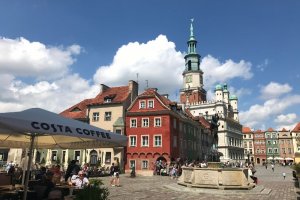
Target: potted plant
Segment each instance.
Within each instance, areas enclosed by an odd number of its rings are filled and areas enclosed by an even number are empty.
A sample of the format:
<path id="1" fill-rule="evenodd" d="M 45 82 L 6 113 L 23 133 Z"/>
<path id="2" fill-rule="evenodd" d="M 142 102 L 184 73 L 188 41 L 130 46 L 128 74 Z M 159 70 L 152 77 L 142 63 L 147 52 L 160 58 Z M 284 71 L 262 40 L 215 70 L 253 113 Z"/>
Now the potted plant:
<path id="1" fill-rule="evenodd" d="M 102 181 L 98 179 L 91 179 L 90 181 L 90 185 L 85 187 L 79 191 L 76 195 L 75 200 L 107 200 L 109 195 L 109 191 L 108 188 L 104 187 Z"/>

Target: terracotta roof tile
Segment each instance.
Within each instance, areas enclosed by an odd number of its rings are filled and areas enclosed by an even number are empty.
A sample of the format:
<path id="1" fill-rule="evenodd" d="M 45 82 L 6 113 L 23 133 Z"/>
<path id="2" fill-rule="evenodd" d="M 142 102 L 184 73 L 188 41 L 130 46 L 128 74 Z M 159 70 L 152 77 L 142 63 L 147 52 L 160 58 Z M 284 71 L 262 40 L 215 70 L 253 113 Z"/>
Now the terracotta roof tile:
<path id="1" fill-rule="evenodd" d="M 106 98 L 110 98 L 111 100 L 110 104 L 111 103 L 121 103 L 125 101 L 128 97 L 130 93 L 129 86 L 122 86 L 120 87 L 112 87 L 107 89 L 101 93 L 100 93 L 94 98 L 90 104 L 91 105 L 97 105 L 106 104 L 104 99 Z"/>
<path id="2" fill-rule="evenodd" d="M 210 129 L 210 124 L 202 115 L 200 118 L 199 116 L 199 121 L 205 128 Z"/>
<path id="3" fill-rule="evenodd" d="M 293 132 L 300 132 L 300 122 L 294 127 Z"/>
<path id="4" fill-rule="evenodd" d="M 111 98 L 111 102 L 108 103 L 121 103 L 125 101 L 128 97 L 130 95 L 129 86 L 122 86 L 120 87 L 114 87 L 108 88 L 101 93 L 100 93 L 94 98 L 90 99 L 86 99 L 60 113 L 60 115 L 61 115 L 68 118 L 77 119 L 84 119 L 86 118 L 87 106 L 90 105 L 96 105 L 107 104 L 104 99 L 107 98 Z"/>
<path id="5" fill-rule="evenodd" d="M 261 133 L 265 131 L 260 130 L 256 130 L 255 133 Z"/>
<path id="6" fill-rule="evenodd" d="M 288 131 L 284 128 L 280 131 L 284 132 Z"/>
<path id="7" fill-rule="evenodd" d="M 266 131 L 270 132 L 275 131 L 271 128 L 270 128 Z"/>
<path id="8" fill-rule="evenodd" d="M 242 127 L 242 133 L 248 133 L 252 132 L 250 128 L 248 127 Z"/>
<path id="9" fill-rule="evenodd" d="M 159 94 L 156 90 L 157 89 L 150 88 L 148 89 L 138 96 L 141 97 L 152 97 L 156 96 L 167 106 L 173 103 L 172 101 L 171 101 L 167 98 Z"/>
<path id="10" fill-rule="evenodd" d="M 67 118 L 78 119 L 82 119 L 86 118 L 86 114 L 87 106 L 92 100 L 93 99 L 86 99 L 60 113 L 60 115 L 61 115 Z"/>

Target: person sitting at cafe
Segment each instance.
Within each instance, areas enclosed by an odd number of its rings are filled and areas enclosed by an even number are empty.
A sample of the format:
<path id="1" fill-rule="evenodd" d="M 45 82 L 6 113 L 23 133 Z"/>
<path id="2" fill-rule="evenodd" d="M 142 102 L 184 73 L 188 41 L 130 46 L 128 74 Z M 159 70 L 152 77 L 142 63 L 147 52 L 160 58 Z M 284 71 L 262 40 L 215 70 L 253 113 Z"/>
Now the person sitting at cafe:
<path id="1" fill-rule="evenodd" d="M 71 183 L 72 185 L 77 187 L 79 188 L 83 188 L 83 187 L 88 185 L 89 183 L 89 181 L 87 177 L 85 177 L 85 173 L 84 175 L 83 171 L 79 171 L 78 174 L 79 175 L 73 175 L 71 179 Z"/>
<path id="2" fill-rule="evenodd" d="M 53 182 L 52 183 L 53 176 L 53 172 L 49 171 L 47 172 L 46 173 L 45 178 L 41 180 L 41 184 L 42 186 L 46 186 L 46 188 L 45 192 L 43 196 L 45 197 L 43 198 L 47 198 L 49 193 L 50 193 L 50 192 L 55 186 Z"/>

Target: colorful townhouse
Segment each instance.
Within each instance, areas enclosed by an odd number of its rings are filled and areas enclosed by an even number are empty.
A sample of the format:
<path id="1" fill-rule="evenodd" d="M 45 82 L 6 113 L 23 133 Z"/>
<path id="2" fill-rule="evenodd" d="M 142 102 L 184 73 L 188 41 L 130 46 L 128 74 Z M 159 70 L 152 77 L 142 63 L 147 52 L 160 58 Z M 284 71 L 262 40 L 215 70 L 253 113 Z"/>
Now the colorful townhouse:
<path id="1" fill-rule="evenodd" d="M 186 112 L 179 106 L 164 96 L 159 94 L 156 89 L 150 88 L 138 96 L 128 109 L 126 116 L 126 133 L 128 137 L 128 144 L 126 154 L 126 158 L 125 171 L 129 172 L 133 166 L 137 172 L 135 173 L 145 175 L 153 175 L 154 165 L 157 161 L 161 160 L 165 162 L 170 163 L 180 158 L 183 160 L 202 160 L 207 159 L 211 151 L 213 138 L 209 129 L 209 123 L 203 118 L 194 118 L 188 111 Z"/>
<path id="2" fill-rule="evenodd" d="M 263 131 L 259 130 L 255 131 L 254 132 L 253 142 L 254 144 L 254 156 L 255 164 L 262 164 L 266 162 L 267 161 L 266 152 L 266 144 L 265 133 Z"/>
<path id="3" fill-rule="evenodd" d="M 266 152 L 267 157 L 267 161 L 269 162 L 273 162 L 279 158 L 280 158 L 280 153 L 278 141 L 278 135 L 279 135 L 277 131 L 276 131 L 271 128 L 270 128 L 266 131 L 265 132 L 266 144 L 267 154 Z"/>
<path id="4" fill-rule="evenodd" d="M 243 136 L 243 140 L 244 152 L 245 160 L 250 162 L 254 162 L 254 151 L 255 153 L 253 142 L 254 135 L 252 130 L 248 127 L 243 127 L 242 130 Z"/>
<path id="5" fill-rule="evenodd" d="M 292 135 L 289 130 L 283 129 L 277 133 L 279 134 L 278 137 L 280 153 L 280 159 L 281 161 L 286 163 L 291 162 L 294 160 L 294 150 L 293 146 Z"/>

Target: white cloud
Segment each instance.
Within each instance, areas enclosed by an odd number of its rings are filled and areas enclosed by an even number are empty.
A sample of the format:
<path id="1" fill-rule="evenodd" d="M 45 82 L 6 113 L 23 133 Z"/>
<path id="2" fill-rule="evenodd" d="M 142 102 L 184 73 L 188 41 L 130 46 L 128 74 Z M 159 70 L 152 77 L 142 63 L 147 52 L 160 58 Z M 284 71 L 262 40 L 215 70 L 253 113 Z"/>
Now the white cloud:
<path id="1" fill-rule="evenodd" d="M 246 126 L 255 127 L 262 124 L 262 123 L 267 122 L 270 118 L 282 113 L 284 110 L 290 107 L 295 105 L 300 104 L 300 95 L 292 95 L 279 99 L 273 99 L 265 101 L 263 105 L 256 104 L 251 106 L 248 111 L 241 111 L 240 114 L 241 123 Z"/>
<path id="2" fill-rule="evenodd" d="M 135 42 L 124 45 L 117 51 L 112 63 L 107 66 L 100 66 L 95 75 L 94 76 L 94 81 L 98 83 L 104 83 L 110 85 L 118 85 L 127 83 L 128 79 L 136 80 L 136 74 L 139 73 L 139 82 L 141 91 L 145 90 L 145 82 L 147 79 L 149 83 L 149 87 L 157 87 L 161 93 L 167 93 L 172 95 L 182 87 L 182 73 L 184 69 L 184 57 L 183 53 L 176 51 L 174 42 L 168 41 L 166 36 L 160 34 L 157 38 L 146 43 L 141 43 Z M 251 68 L 251 63 L 242 60 L 238 63 L 236 63 L 230 59 L 222 63 L 217 59 L 209 55 L 204 57 L 200 66 L 204 73 L 204 79 L 205 88 L 210 90 L 214 84 L 227 81 L 234 78 L 241 78 L 248 79 L 252 77 Z M 212 94 L 211 90 L 208 94 Z"/>
<path id="3" fill-rule="evenodd" d="M 130 43 L 119 48 L 114 57 L 112 64 L 108 66 L 100 66 L 95 75 L 93 80 L 97 83 L 102 83 L 113 86 L 117 85 L 121 85 L 128 82 L 129 79 L 136 80 L 136 75 L 138 72 L 139 78 L 139 88 L 143 91 L 145 87 L 146 80 L 148 80 L 149 87 L 155 87 L 159 89 L 159 92 L 173 94 L 175 91 L 180 89 L 182 85 L 182 73 L 184 69 L 184 57 L 182 53 L 176 51 L 174 43 L 169 41 L 166 36 L 160 35 L 157 38 L 146 43 L 137 43 L 139 42 Z"/>
<path id="4" fill-rule="evenodd" d="M 269 84 L 261 88 L 261 97 L 264 99 L 269 99 L 276 98 L 284 94 L 288 93 L 292 91 L 292 87 L 288 84 L 282 84 L 274 82 L 270 82 Z"/>
<path id="5" fill-rule="evenodd" d="M 204 71 L 204 83 L 206 86 L 206 88 L 210 88 L 216 84 L 217 83 L 223 83 L 227 82 L 232 79 L 237 78 L 250 79 L 253 75 L 251 71 L 251 63 L 243 60 L 237 63 L 231 60 L 232 59 L 227 60 L 223 63 L 218 60 L 210 55 L 207 56 L 202 59 L 201 69 Z"/>
<path id="6" fill-rule="evenodd" d="M 16 39 L 0 38 L 0 74 L 12 74 L 16 77 L 34 77 L 38 79 L 48 79 L 60 77 L 66 74 L 68 71 L 69 66 L 73 64 L 75 60 L 72 56 L 79 54 L 81 49 L 80 45 L 72 45 L 66 48 L 60 47 L 50 47 L 43 44 L 39 42 L 31 42 L 26 39 L 21 37 Z"/>
<path id="7" fill-rule="evenodd" d="M 56 112 L 60 112 L 84 99 L 95 97 L 99 90 L 98 83 L 103 83 L 109 86 L 114 86 L 127 85 L 129 79 L 136 80 L 136 74 L 139 73 L 139 82 L 141 91 L 145 89 L 145 82 L 147 79 L 150 87 L 157 87 L 160 93 L 167 93 L 174 97 L 176 92 L 182 87 L 182 73 L 184 69 L 184 54 L 176 50 L 174 42 L 168 41 L 166 36 L 160 35 L 153 40 L 143 43 L 133 42 L 123 46 L 118 49 L 111 64 L 106 66 L 99 67 L 94 76 L 93 81 L 84 79 L 77 74 L 72 74 L 71 66 L 75 61 L 74 56 L 78 54 L 83 50 L 79 45 L 73 45 L 65 48 L 61 47 L 50 47 L 39 42 L 31 42 L 23 38 L 12 40 L 13 39 L 0 38 L 0 108 L 1 112 L 21 110 L 32 107 L 40 107 Z M 243 61 L 236 63 L 229 59 L 223 63 L 211 56 L 205 56 L 201 67 L 205 74 L 204 75 L 207 89 L 217 82 L 224 82 L 233 78 L 241 78 L 248 79 L 252 76 L 250 63 Z M 33 77 L 30 83 L 21 78 L 27 76 Z"/>
<path id="8" fill-rule="evenodd" d="M 294 123 L 297 118 L 297 115 L 294 113 L 290 113 L 285 115 L 283 114 L 279 115 L 276 117 L 274 121 L 277 123 L 281 124 L 286 123 Z"/>
<path id="9" fill-rule="evenodd" d="M 284 128 L 287 130 L 292 130 L 295 126 L 297 123 L 298 118 L 296 114 L 297 113 L 291 113 L 284 115 L 285 114 L 281 114 L 277 116 L 276 117 L 274 120 L 276 128 L 276 130 L 282 130 Z"/>
<path id="10" fill-rule="evenodd" d="M 267 59 L 266 59 L 263 61 L 264 62 L 256 66 L 262 73 L 265 69 L 265 67 L 266 69 L 269 64 L 269 60 Z"/>
<path id="11" fill-rule="evenodd" d="M 39 107 L 47 109 L 56 112 L 60 112 L 86 98 L 91 98 L 96 96 L 99 91 L 99 87 L 95 85 L 91 85 L 88 81 L 83 79 L 77 74 L 73 74 L 60 79 L 56 80 L 52 82 L 42 81 L 34 83 L 29 85 L 23 82 L 15 80 L 8 84 L 10 85 L 6 91 L 6 93 L 11 97 L 9 100 L 1 97 L 0 100 L 0 106 L 1 112 L 21 110 L 32 107 Z"/>

